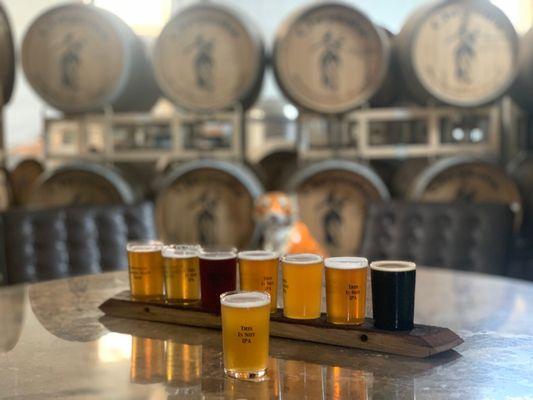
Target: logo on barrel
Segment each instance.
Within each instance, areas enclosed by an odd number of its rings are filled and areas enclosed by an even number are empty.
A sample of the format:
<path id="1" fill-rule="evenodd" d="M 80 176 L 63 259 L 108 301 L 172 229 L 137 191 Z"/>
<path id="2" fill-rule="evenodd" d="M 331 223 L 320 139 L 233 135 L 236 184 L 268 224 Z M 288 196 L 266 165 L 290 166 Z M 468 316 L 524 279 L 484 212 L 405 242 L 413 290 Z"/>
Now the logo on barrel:
<path id="1" fill-rule="evenodd" d="M 319 210 L 325 210 L 321 215 L 321 220 L 324 240 L 327 246 L 336 247 L 341 247 L 341 230 L 343 222 L 342 217 L 344 205 L 348 199 L 337 194 L 333 191 L 330 191 L 320 203 L 315 207 Z"/>
<path id="2" fill-rule="evenodd" d="M 217 196 L 208 191 L 204 191 L 200 195 L 191 205 L 198 205 L 198 210 L 195 215 L 195 226 L 196 226 L 198 242 L 204 245 L 212 245 L 217 243 L 216 236 L 217 216 L 217 212 L 216 210 L 219 202 Z"/>
<path id="3" fill-rule="evenodd" d="M 196 86 L 201 90 L 212 92 L 214 89 L 214 82 L 213 71 L 215 64 L 213 55 L 215 48 L 215 40 L 212 38 L 204 38 L 203 34 L 198 34 L 195 39 L 194 42 L 185 47 L 185 53 L 195 52 L 193 59 L 192 57 L 194 71 L 196 76 Z"/>
<path id="4" fill-rule="evenodd" d="M 314 44 L 311 48 L 313 51 L 319 49 L 321 53 L 318 59 L 319 61 L 319 68 L 321 76 L 321 82 L 324 87 L 325 88 L 332 91 L 337 91 L 339 84 L 339 66 L 341 63 L 340 53 L 344 37 L 335 37 L 332 32 L 327 30 L 320 41 Z"/>
<path id="5" fill-rule="evenodd" d="M 61 85 L 65 88 L 72 91 L 78 91 L 79 87 L 80 75 L 79 73 L 81 61 L 81 56 L 80 54 L 83 48 L 83 41 L 75 38 L 71 32 L 64 36 L 64 37 L 60 46 L 60 56 L 58 59 Z"/>

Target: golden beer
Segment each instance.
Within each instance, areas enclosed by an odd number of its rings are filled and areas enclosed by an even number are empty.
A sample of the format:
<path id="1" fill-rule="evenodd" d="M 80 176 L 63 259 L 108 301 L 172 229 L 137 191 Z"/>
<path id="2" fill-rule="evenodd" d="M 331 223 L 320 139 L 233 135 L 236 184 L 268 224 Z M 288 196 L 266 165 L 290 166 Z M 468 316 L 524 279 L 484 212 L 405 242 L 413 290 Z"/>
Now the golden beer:
<path id="1" fill-rule="evenodd" d="M 284 316 L 288 318 L 299 319 L 315 319 L 320 317 L 321 313 L 321 299 L 323 274 L 324 266 L 322 257 L 315 254 L 305 253 L 285 255 L 282 259 L 283 286 Z"/>
<path id="2" fill-rule="evenodd" d="M 364 322 L 366 309 L 366 290 L 367 280 L 368 260 L 364 258 L 354 257 L 333 257 L 325 259 L 327 316 L 328 321 L 335 324 L 361 324 Z"/>
<path id="3" fill-rule="evenodd" d="M 158 241 L 143 241 L 128 243 L 127 247 L 129 270 L 130 286 L 131 296 L 135 299 L 164 299 L 164 291 L 163 262 L 161 253 L 162 243 Z"/>
<path id="4" fill-rule="evenodd" d="M 261 292 L 234 291 L 225 293 L 220 296 L 222 320 L 222 327 L 224 362 L 224 370 L 227 375 L 234 378 L 245 379 L 259 378 L 265 375 L 268 362 L 269 344 L 270 298 L 269 293 Z"/>
<path id="5" fill-rule="evenodd" d="M 170 303 L 189 304 L 200 303 L 200 276 L 198 255 L 200 250 L 199 246 L 189 245 L 172 245 L 163 247 L 162 252 L 164 267 L 166 300 Z"/>
<path id="6" fill-rule="evenodd" d="M 279 257 L 276 252 L 257 250 L 259 251 L 243 251 L 238 254 L 240 285 L 241 290 L 250 291 L 263 291 L 270 294 L 271 302 L 271 314 L 277 311 L 278 276 L 278 269 Z"/>

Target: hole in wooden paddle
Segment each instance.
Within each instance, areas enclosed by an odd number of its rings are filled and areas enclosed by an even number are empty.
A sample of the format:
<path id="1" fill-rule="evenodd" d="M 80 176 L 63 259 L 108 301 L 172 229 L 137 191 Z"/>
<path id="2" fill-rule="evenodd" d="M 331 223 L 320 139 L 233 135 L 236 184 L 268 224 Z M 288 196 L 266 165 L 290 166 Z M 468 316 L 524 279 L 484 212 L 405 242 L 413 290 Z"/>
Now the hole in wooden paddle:
<path id="1" fill-rule="evenodd" d="M 361 336 L 360 334 L 360 339 L 362 342 L 366 342 L 368 340 L 368 336 L 366 334 L 362 334 Z"/>

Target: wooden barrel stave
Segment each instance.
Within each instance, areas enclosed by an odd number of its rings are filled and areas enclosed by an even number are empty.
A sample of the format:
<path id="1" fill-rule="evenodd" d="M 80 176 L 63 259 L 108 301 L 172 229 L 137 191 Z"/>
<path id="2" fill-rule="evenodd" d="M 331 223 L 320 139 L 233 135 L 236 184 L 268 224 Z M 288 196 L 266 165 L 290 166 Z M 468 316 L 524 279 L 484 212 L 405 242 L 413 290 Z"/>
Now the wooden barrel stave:
<path id="1" fill-rule="evenodd" d="M 515 78 L 518 53 L 518 38 L 512 24 L 502 11 L 486 0 L 437 0 L 424 5 L 409 16 L 395 40 L 403 79 L 410 97 L 422 103 L 444 103 L 455 106 L 472 107 L 484 105 L 494 101 L 506 93 Z M 457 43 L 451 40 L 457 34 Z"/>
<path id="2" fill-rule="evenodd" d="M 161 182 L 156 199 L 156 220 L 161 237 L 167 243 L 199 243 L 205 245 L 229 245 L 244 248 L 250 245 L 257 234 L 253 218 L 253 200 L 263 192 L 263 187 L 251 171 L 242 165 L 216 160 L 197 160 L 180 165 L 172 170 Z"/>
<path id="3" fill-rule="evenodd" d="M 2 4 L 0 4 L 0 86 L 2 98 L 0 100 L 0 105 L 6 104 L 10 101 L 13 91 L 15 79 L 15 49 L 11 27 L 8 16 Z"/>
<path id="4" fill-rule="evenodd" d="M 32 187 L 44 171 L 44 167 L 42 163 L 36 159 L 29 158 L 19 161 L 17 164 L 10 172 L 10 178 L 12 187 L 14 204 L 23 205 L 27 203 L 32 190 Z"/>
<path id="5" fill-rule="evenodd" d="M 131 28 L 115 15 L 107 11 L 90 5 L 76 4 L 68 4 L 55 7 L 42 14 L 32 23 L 25 36 L 22 47 L 22 65 L 27 78 L 33 88 L 47 103 L 66 113 L 79 113 L 101 110 L 108 105 L 116 111 L 147 111 L 154 105 L 160 94 L 154 79 L 149 61 L 142 44 Z"/>
<path id="6" fill-rule="evenodd" d="M 520 38 L 520 46 L 518 70 L 516 79 L 511 89 L 511 94 L 514 100 L 523 107 L 526 111 L 530 111 L 533 107 L 533 38 L 533 28 L 531 28 Z"/>
<path id="7" fill-rule="evenodd" d="M 113 204 L 130 203 L 135 200 L 134 194 L 126 181 L 113 169 L 96 164 L 90 163 L 77 162 L 63 165 L 42 174 L 33 187 L 27 204 L 34 206 L 57 206 Z"/>
<path id="8" fill-rule="evenodd" d="M 298 10 L 283 22 L 276 34 L 273 52 L 273 70 L 279 86 L 285 96 L 298 106 L 314 112 L 329 114 L 340 114 L 350 111 L 371 99 L 378 91 L 384 82 L 389 66 L 391 45 L 384 30 L 377 27 L 360 11 L 346 4 L 332 2 L 315 4 Z M 322 46 L 324 50 L 317 56 Z M 364 72 L 353 73 L 357 70 Z M 344 59 L 340 63 L 341 55 Z"/>
<path id="9" fill-rule="evenodd" d="M 208 3 L 194 4 L 182 10 L 165 25 L 155 45 L 153 61 L 156 79 L 163 93 L 174 103 L 184 109 L 195 112 L 212 112 L 230 109 L 236 107 L 248 108 L 254 103 L 259 94 L 262 85 L 265 63 L 265 55 L 264 44 L 256 27 L 249 23 L 249 19 L 234 10 L 220 4 Z"/>
<path id="10" fill-rule="evenodd" d="M 374 171 L 364 165 L 345 160 L 328 160 L 313 164 L 297 172 L 288 182 L 286 188 L 297 195 L 301 220 L 306 223 L 317 240 L 323 245 L 331 256 L 357 254 L 362 241 L 364 223 L 367 203 L 382 200 L 389 198 L 389 193 L 384 183 Z"/>

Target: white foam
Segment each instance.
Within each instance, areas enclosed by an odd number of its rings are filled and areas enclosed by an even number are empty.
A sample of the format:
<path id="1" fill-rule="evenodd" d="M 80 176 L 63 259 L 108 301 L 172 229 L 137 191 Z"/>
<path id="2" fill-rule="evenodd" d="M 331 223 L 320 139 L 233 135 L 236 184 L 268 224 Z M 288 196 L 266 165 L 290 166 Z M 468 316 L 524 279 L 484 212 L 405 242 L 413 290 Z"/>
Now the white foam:
<path id="1" fill-rule="evenodd" d="M 368 266 L 368 259 L 361 257 L 331 257 L 325 259 L 325 267 L 335 269 L 349 270 L 367 268 Z"/>
<path id="2" fill-rule="evenodd" d="M 295 254 L 288 254 L 282 257 L 282 262 L 292 264 L 299 264 L 303 265 L 308 264 L 314 264 L 319 263 L 323 261 L 323 259 L 320 255 L 311 253 L 299 253 Z"/>
<path id="3" fill-rule="evenodd" d="M 387 272 L 404 272 L 414 270 L 416 269 L 416 264 L 412 262 L 404 261 L 390 260 L 392 261 L 378 261 L 370 263 L 370 268 L 374 270 L 382 271 Z"/>
<path id="4" fill-rule="evenodd" d="M 192 245 L 171 245 L 162 247 L 162 257 L 169 258 L 184 259 L 198 257 L 199 253 L 199 247 Z"/>
<path id="5" fill-rule="evenodd" d="M 130 252 L 149 252 L 160 251 L 163 245 L 163 243 L 159 241 L 148 241 L 144 242 L 132 242 L 127 244 L 127 251 Z"/>
<path id="6" fill-rule="evenodd" d="M 270 298 L 269 294 L 265 292 L 247 291 L 238 292 L 223 294 L 220 297 L 221 304 L 225 306 L 237 308 L 252 308 L 264 306 L 270 304 Z"/>
<path id="7" fill-rule="evenodd" d="M 252 250 L 250 251 L 242 251 L 238 253 L 238 258 L 241 259 L 245 260 L 264 261 L 269 260 L 276 259 L 280 258 L 278 253 L 273 251 L 257 250 Z"/>
<path id="8" fill-rule="evenodd" d="M 225 252 L 205 253 L 201 253 L 200 251 L 199 257 L 200 259 L 211 260 L 223 260 L 234 259 L 237 257 L 236 253 L 232 252 Z"/>

